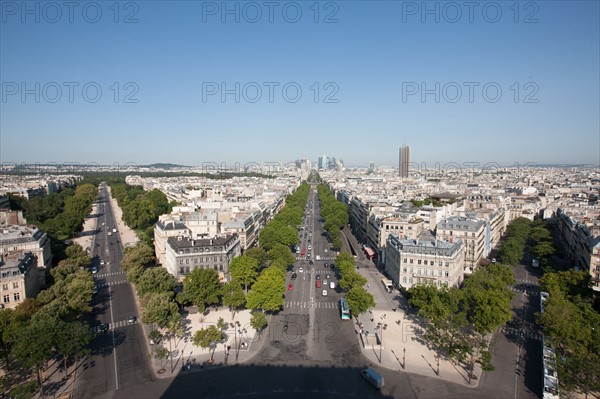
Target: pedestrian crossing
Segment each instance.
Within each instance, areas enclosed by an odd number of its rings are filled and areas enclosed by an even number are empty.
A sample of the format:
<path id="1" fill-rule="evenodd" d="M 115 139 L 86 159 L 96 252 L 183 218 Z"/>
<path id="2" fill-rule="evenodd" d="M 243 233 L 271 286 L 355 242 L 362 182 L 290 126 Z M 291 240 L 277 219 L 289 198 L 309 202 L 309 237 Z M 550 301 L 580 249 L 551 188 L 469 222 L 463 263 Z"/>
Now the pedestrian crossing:
<path id="1" fill-rule="evenodd" d="M 102 288 L 104 287 L 118 285 L 122 284 L 126 284 L 129 282 L 126 280 L 121 280 L 117 281 L 105 282 L 100 282 L 96 284 L 97 288 Z"/>
<path id="2" fill-rule="evenodd" d="M 517 283 L 518 284 L 522 284 L 533 285 L 537 286 L 538 284 L 538 282 L 536 281 L 525 279 L 515 279 Z"/>
<path id="3" fill-rule="evenodd" d="M 139 323 L 138 319 L 137 318 L 134 322 L 130 322 L 127 320 L 123 320 L 117 321 L 113 323 L 107 323 L 108 325 L 108 330 L 104 332 L 115 330 L 121 328 Z M 93 333 L 99 333 L 104 331 L 100 331 L 100 326 L 94 326 L 96 327 L 91 327 L 90 330 Z"/>
<path id="4" fill-rule="evenodd" d="M 122 271 L 118 271 L 120 272 L 113 272 L 107 273 L 97 274 L 93 277 L 99 278 L 108 277 L 110 276 L 125 275 L 126 273 Z"/>
<path id="5" fill-rule="evenodd" d="M 542 334 L 535 332 L 530 332 L 517 329 L 505 326 L 503 326 L 501 330 L 503 333 L 516 337 L 520 336 L 524 338 L 539 340 L 543 339 L 542 338 Z"/>
<path id="6" fill-rule="evenodd" d="M 535 296 L 539 295 L 539 291 L 538 291 L 534 289 L 526 289 L 518 287 L 510 287 L 510 289 L 511 291 L 520 293 L 525 292 L 529 295 L 534 296 Z"/>
<path id="7" fill-rule="evenodd" d="M 292 271 L 288 271 L 289 274 L 297 273 L 310 274 L 317 274 L 324 275 L 328 274 L 333 276 L 335 273 L 330 270 L 326 269 L 324 270 L 303 270 L 303 272 L 299 272 L 299 270 Z"/>
<path id="8" fill-rule="evenodd" d="M 284 309 L 338 309 L 338 303 L 332 301 L 324 302 L 294 301 L 290 301 L 284 303 Z"/>
<path id="9" fill-rule="evenodd" d="M 323 257 L 322 256 L 318 259 L 320 260 L 317 260 L 311 257 L 312 260 L 315 261 L 335 261 L 337 257 L 333 256 Z M 296 257 L 296 261 L 306 261 L 307 259 L 307 257 L 297 256 Z"/>

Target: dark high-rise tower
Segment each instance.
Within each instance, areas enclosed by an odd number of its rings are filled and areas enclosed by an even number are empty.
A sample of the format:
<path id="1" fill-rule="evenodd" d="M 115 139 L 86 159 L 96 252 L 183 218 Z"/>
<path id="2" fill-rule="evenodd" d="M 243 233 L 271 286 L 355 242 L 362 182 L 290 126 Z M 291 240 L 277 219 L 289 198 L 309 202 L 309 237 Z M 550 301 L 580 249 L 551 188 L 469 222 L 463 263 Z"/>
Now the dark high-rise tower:
<path id="1" fill-rule="evenodd" d="M 410 148 L 405 145 L 399 148 L 399 176 L 403 178 L 404 178 L 408 177 L 409 173 L 410 152 Z"/>

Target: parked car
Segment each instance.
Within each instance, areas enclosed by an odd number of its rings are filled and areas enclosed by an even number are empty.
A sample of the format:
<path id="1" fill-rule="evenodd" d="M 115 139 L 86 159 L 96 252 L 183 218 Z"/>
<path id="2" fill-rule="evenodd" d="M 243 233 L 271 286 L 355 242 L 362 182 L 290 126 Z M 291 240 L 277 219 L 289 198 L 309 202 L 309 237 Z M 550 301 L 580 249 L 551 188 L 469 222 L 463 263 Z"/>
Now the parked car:
<path id="1" fill-rule="evenodd" d="M 316 280 L 315 284 L 316 288 L 321 288 L 321 282 L 320 280 Z"/>
<path id="2" fill-rule="evenodd" d="M 323 296 L 327 296 L 327 290 L 323 290 L 322 293 Z"/>
<path id="3" fill-rule="evenodd" d="M 98 332 L 102 333 L 106 333 L 109 329 L 109 324 L 107 323 L 102 323 L 98 328 Z"/>
<path id="4" fill-rule="evenodd" d="M 291 283 L 289 284 L 288 285 L 287 289 L 291 291 L 292 289 L 293 291 L 293 284 Z"/>
<path id="5" fill-rule="evenodd" d="M 133 316 L 133 315 L 128 318 L 128 323 L 131 324 L 135 323 L 136 321 L 136 316 Z"/>
<path id="6" fill-rule="evenodd" d="M 291 277 L 292 280 L 295 280 L 297 278 L 297 274 L 295 273 L 293 273 Z"/>

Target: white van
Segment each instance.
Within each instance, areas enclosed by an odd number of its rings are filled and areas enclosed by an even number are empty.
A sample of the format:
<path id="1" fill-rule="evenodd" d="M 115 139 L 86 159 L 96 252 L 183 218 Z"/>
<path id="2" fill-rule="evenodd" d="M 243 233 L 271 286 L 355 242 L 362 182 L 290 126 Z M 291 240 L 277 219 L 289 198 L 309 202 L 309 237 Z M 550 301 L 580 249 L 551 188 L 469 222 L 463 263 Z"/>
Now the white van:
<path id="1" fill-rule="evenodd" d="M 329 284 L 330 289 L 335 289 L 335 282 L 331 281 Z"/>

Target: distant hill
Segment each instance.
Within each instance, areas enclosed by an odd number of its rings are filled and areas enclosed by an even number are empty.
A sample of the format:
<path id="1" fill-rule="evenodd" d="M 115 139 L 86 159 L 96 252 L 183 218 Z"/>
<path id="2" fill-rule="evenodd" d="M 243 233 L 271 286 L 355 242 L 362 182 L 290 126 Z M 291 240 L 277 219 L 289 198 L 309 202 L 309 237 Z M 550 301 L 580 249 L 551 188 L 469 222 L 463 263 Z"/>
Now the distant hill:
<path id="1" fill-rule="evenodd" d="M 146 165 L 143 167 L 154 168 L 164 169 L 179 168 L 186 167 L 188 166 L 175 164 L 167 163 L 153 163 L 155 164 Z"/>

